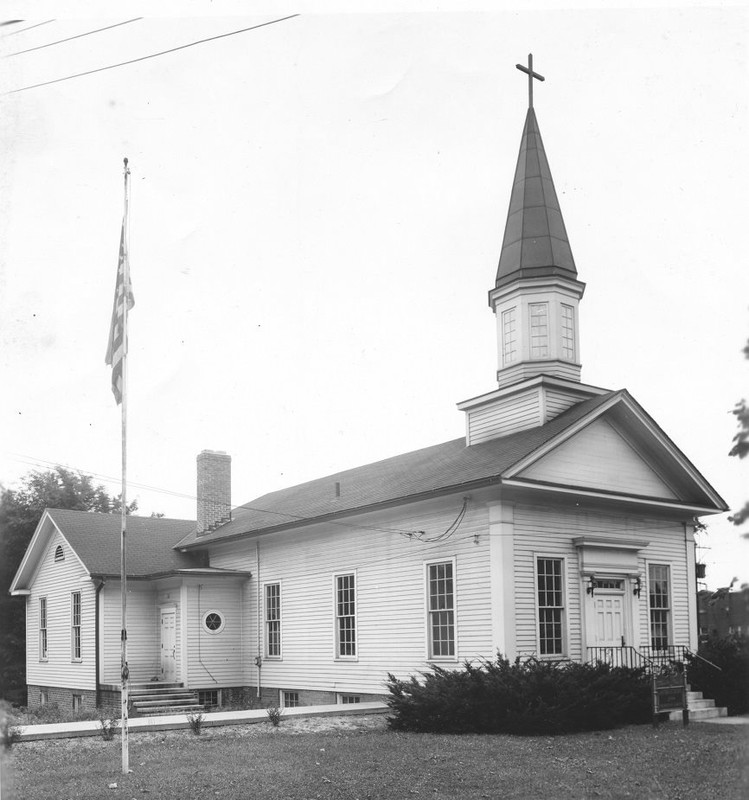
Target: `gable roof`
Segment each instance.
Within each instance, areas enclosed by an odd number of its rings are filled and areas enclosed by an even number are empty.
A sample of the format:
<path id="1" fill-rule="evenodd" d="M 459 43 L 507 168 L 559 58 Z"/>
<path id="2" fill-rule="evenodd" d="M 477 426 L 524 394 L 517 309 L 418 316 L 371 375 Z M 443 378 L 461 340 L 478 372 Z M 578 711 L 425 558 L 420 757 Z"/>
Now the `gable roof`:
<path id="1" fill-rule="evenodd" d="M 186 569 L 197 566 L 194 558 L 174 550 L 173 546 L 196 526 L 195 521 L 150 517 L 131 516 L 127 516 L 127 573 L 133 577 L 144 577 L 180 569 Z M 120 551 L 121 517 L 117 515 L 58 509 L 48 509 L 49 516 L 92 575 L 120 575 Z"/>
<path id="2" fill-rule="evenodd" d="M 38 525 L 10 587 L 12 593 L 28 585 L 54 534 L 59 532 L 90 575 L 120 577 L 120 552 L 121 516 L 73 510 L 46 509 Z M 173 546 L 196 526 L 195 521 L 145 517 L 127 516 L 127 572 L 129 577 L 136 578 L 152 577 L 199 566 L 194 556 L 175 551 Z"/>
<path id="3" fill-rule="evenodd" d="M 499 481 L 501 474 L 520 460 L 542 446 L 618 393 L 609 392 L 577 404 L 546 424 L 468 447 L 464 437 L 337 473 L 267 494 L 232 510 L 232 520 L 211 532 L 198 537 L 194 530 L 177 545 L 181 548 L 200 547 L 208 543 L 251 533 L 291 527 L 346 512 L 360 511 L 385 504 L 414 499 L 459 488 Z M 340 484 L 340 496 L 336 496 L 336 484 Z"/>
<path id="4" fill-rule="evenodd" d="M 231 521 L 198 538 L 195 528 L 175 546 L 189 550 L 203 548 L 209 544 L 248 535 L 292 528 L 350 513 L 358 513 L 387 505 L 493 483 L 533 485 L 518 479 L 519 471 L 605 413 L 633 430 L 664 469 L 675 473 L 686 501 L 673 503 L 689 513 L 708 513 L 727 510 L 725 502 L 655 422 L 626 390 L 607 392 L 576 404 L 546 424 L 470 446 L 461 438 L 330 475 L 264 495 L 234 509 Z"/>

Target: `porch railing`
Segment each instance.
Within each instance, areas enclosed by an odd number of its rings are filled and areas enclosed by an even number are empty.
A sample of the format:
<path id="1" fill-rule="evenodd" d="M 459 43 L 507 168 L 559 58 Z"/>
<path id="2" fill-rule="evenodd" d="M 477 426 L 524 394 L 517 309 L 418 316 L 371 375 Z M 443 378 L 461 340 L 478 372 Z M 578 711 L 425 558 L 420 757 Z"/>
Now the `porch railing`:
<path id="1" fill-rule="evenodd" d="M 682 668 L 686 661 L 686 656 L 689 651 L 686 646 L 678 645 L 672 645 L 665 648 L 655 648 L 651 646 L 642 646 L 638 648 L 627 646 L 616 647 L 612 646 L 594 647 L 587 647 L 587 659 L 588 663 L 602 662 L 617 667 L 642 668 L 648 673 L 659 672 L 666 668 Z"/>

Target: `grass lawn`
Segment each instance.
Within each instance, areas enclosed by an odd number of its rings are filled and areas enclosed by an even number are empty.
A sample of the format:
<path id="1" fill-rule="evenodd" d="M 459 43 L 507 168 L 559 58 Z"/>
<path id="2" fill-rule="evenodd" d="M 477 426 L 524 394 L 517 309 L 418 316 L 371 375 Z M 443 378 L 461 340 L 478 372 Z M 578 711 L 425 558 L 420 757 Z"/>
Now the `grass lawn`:
<path id="1" fill-rule="evenodd" d="M 132 734 L 130 738 L 130 775 L 122 776 L 120 743 L 93 738 L 19 743 L 3 756 L 3 800 L 65 800 L 69 798 L 195 798 L 301 800 L 316 798 L 376 799 L 437 798 L 502 798 L 636 798 L 640 800 L 695 799 L 743 800 L 749 796 L 749 740 L 747 727 L 694 724 L 685 729 L 675 722 L 659 727 L 639 726 L 591 734 L 531 738 L 503 736 L 405 734 L 387 731 L 382 715 L 321 720 L 285 720 L 277 730 L 267 724 L 207 729 L 198 738 L 189 731 Z"/>

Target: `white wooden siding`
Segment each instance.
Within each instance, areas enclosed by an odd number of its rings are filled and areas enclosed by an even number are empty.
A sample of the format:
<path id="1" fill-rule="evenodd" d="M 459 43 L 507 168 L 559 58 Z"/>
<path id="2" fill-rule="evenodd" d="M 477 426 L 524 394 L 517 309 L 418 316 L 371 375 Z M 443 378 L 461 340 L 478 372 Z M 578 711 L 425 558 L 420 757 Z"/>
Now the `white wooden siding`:
<path id="1" fill-rule="evenodd" d="M 548 387 L 544 389 L 545 395 L 546 421 L 553 419 L 564 411 L 576 404 L 582 401 L 579 395 L 572 395 L 561 390 L 556 390 Z"/>
<path id="2" fill-rule="evenodd" d="M 190 688 L 210 688 L 216 686 L 237 686 L 245 683 L 242 660 L 242 643 L 245 632 L 244 616 L 242 608 L 242 587 L 240 582 L 206 578 L 201 581 L 190 581 L 186 586 L 186 603 L 185 614 L 187 645 L 189 660 L 188 673 L 185 677 L 186 683 Z M 202 618 L 208 611 L 216 611 L 224 617 L 224 627 L 219 633 L 210 633 L 204 629 Z"/>
<path id="3" fill-rule="evenodd" d="M 509 386 L 522 380 L 531 378 L 541 375 L 550 375 L 580 382 L 581 365 L 570 362 L 549 359 L 536 361 L 524 360 L 510 367 L 501 368 L 496 375 L 500 387 Z"/>
<path id="4" fill-rule="evenodd" d="M 146 682 L 159 675 L 159 657 L 157 627 L 156 593 L 151 584 L 141 581 L 129 580 L 128 585 L 127 610 L 127 653 L 131 682 Z M 121 637 L 121 593 L 119 580 L 109 580 L 100 592 L 101 677 L 101 683 L 120 685 Z"/>
<path id="5" fill-rule="evenodd" d="M 444 542 L 426 542 L 394 532 L 348 528 L 339 524 L 263 537 L 260 543 L 260 583 L 282 581 L 282 661 L 264 661 L 261 681 L 267 686 L 335 691 L 384 693 L 387 672 L 405 676 L 427 667 L 426 619 L 424 563 L 455 557 L 456 564 L 455 583 L 457 614 L 457 661 L 493 656 L 489 582 L 488 512 L 485 505 L 470 505 L 460 528 Z M 455 497 L 430 503 L 421 503 L 396 513 L 389 512 L 356 519 L 356 525 L 426 531 L 426 539 L 445 532 L 460 510 L 463 498 Z M 354 568 L 357 572 L 357 661 L 335 660 L 334 611 L 330 587 L 333 574 Z M 256 682 L 257 603 L 255 591 L 245 591 L 246 633 L 243 661 L 245 682 Z M 257 576 L 255 542 L 237 542 L 211 554 L 211 566 L 249 570 Z"/>
<path id="6" fill-rule="evenodd" d="M 647 562 L 666 563 L 671 566 L 672 598 L 672 643 L 689 645 L 689 616 L 690 602 L 687 575 L 687 549 L 683 526 L 677 522 L 566 508 L 516 506 L 514 519 L 516 635 L 518 655 L 538 655 L 535 586 L 535 556 L 540 555 L 567 559 L 565 615 L 567 639 L 569 646 L 568 656 L 576 660 L 583 659 L 584 587 L 578 564 L 578 553 L 572 539 L 585 535 L 626 540 L 641 539 L 650 542 L 638 555 L 638 567 L 642 580 L 642 591 L 639 599 L 631 598 L 634 620 L 635 644 L 649 645 L 649 620 L 647 594 Z"/>
<path id="7" fill-rule="evenodd" d="M 539 461 L 521 473 L 518 477 L 568 485 L 660 498 L 676 499 L 676 495 L 656 473 L 605 420 L 599 419 L 587 426 L 570 440 L 557 447 Z"/>
<path id="8" fill-rule="evenodd" d="M 507 397 L 498 399 L 491 403 L 468 412 L 467 423 L 467 443 L 471 445 L 540 425 L 542 421 L 539 389 L 535 387 L 526 391 Z"/>
<path id="9" fill-rule="evenodd" d="M 96 688 L 95 665 L 95 588 L 86 571 L 64 538 L 55 530 L 41 559 L 27 600 L 26 637 L 27 663 L 27 682 L 34 685 L 76 688 L 91 690 Z M 73 663 L 71 645 L 71 592 L 81 592 L 81 660 Z M 48 659 L 42 662 L 39 658 L 39 597 L 47 597 Z M 60 544 L 63 548 L 65 559 L 55 563 L 54 554 Z"/>

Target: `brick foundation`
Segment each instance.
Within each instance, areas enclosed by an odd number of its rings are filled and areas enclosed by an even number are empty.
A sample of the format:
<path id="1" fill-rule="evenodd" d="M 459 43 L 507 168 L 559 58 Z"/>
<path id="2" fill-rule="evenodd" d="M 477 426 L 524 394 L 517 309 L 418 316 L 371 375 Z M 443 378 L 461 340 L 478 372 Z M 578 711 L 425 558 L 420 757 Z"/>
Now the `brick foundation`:
<path id="1" fill-rule="evenodd" d="M 61 687 L 49 687 L 29 684 L 27 694 L 27 707 L 35 709 L 44 705 L 55 706 L 62 711 L 74 712 L 73 695 L 80 697 L 77 712 L 88 712 L 96 710 L 96 691 Z"/>

